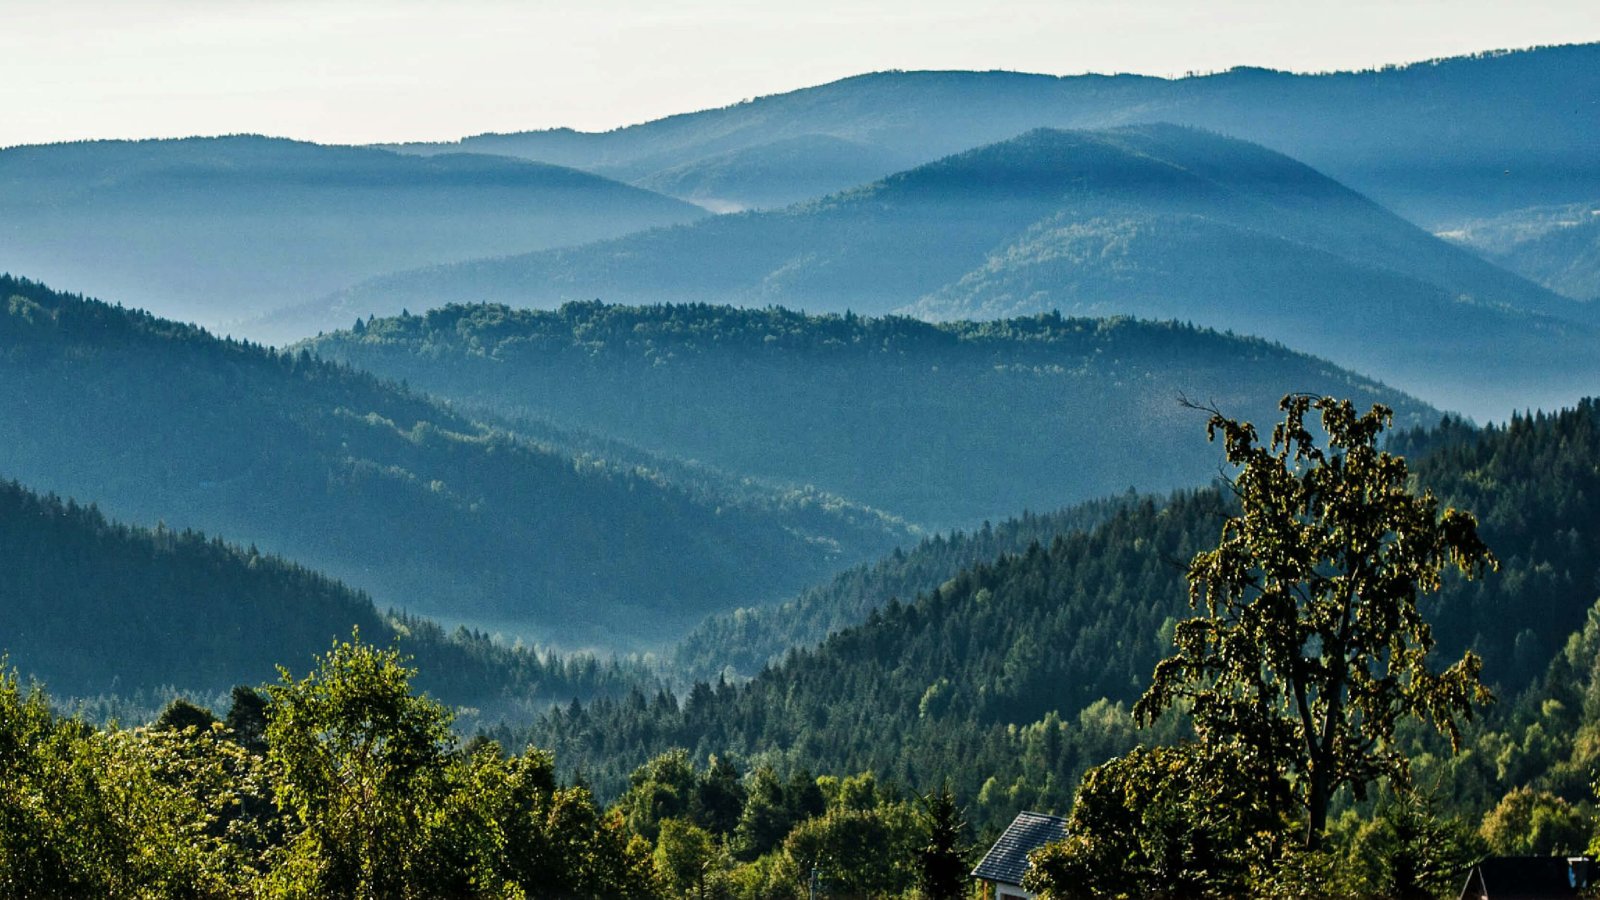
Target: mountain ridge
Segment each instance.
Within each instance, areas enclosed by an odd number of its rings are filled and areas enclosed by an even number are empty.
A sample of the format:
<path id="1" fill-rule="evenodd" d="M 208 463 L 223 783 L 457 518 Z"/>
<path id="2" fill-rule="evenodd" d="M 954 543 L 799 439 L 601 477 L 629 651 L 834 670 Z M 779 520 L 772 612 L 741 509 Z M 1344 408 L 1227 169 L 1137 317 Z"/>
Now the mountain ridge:
<path id="1" fill-rule="evenodd" d="M 1291 73 L 1247 66 L 1180 78 L 1096 74 L 1057 76 L 1017 72 L 899 71 L 868 73 L 713 109 L 682 113 L 601 133 L 556 130 L 477 136 L 436 144 L 389 145 L 411 153 L 467 146 L 592 168 L 629 180 L 735 149 L 807 133 L 866 140 L 919 162 L 1000 140 L 1037 126 L 1096 128 L 1162 120 L 1217 129 L 1305 160 L 1427 226 L 1538 204 L 1587 200 L 1597 195 L 1600 167 L 1580 149 L 1594 143 L 1597 128 L 1572 117 L 1572 98 L 1595 97 L 1600 89 L 1600 43 L 1578 43 L 1456 56 L 1356 71 Z"/>
<path id="2" fill-rule="evenodd" d="M 570 244 L 706 215 L 701 208 L 586 172 L 531 161 L 462 153 L 423 158 L 379 150 L 248 136 L 21 146 L 0 150 L 0 267 L 82 287 L 171 317 L 229 326 L 394 268 Z"/>
<path id="3" fill-rule="evenodd" d="M 710 302 L 873 314 L 902 310 L 942 320 L 1051 311 L 1185 319 L 1199 324 L 1254 333 L 1335 359 L 1475 417 L 1494 417 L 1523 406 L 1571 402 L 1592 379 L 1549 368 L 1552 357 L 1580 360 L 1593 345 L 1600 309 L 1563 298 L 1429 234 L 1301 162 L 1254 144 L 1179 126 L 1138 126 L 1099 132 L 1034 129 L 1015 139 L 953 155 L 851 190 L 777 210 L 732 214 L 575 248 L 400 273 L 364 283 L 303 308 L 301 332 L 376 312 L 387 315 L 409 306 L 488 301 L 535 307 L 597 297 L 613 303 Z M 1079 236 L 1083 257 L 1071 267 L 1056 249 L 1043 252 L 1055 268 L 1034 275 L 1024 266 L 1038 251 L 1007 258 L 1053 219 L 1081 230 L 1086 222 L 1104 224 Z M 1507 380 L 1491 397 L 1468 383 L 1460 351 L 1509 338 L 1517 351 L 1497 374 Z M 1132 245 L 1123 231 L 1177 221 L 1196 222 L 1201 230 Z M 979 290 L 1010 292 L 1021 299 L 991 309 Z M 1010 266 L 1006 285 L 980 276 L 998 260 Z M 1218 252 L 1219 226 L 1238 248 Z M 1456 345 L 1428 349 L 1442 329 Z M 1386 326 L 1389 312 L 1398 313 L 1404 329 Z M 1243 287 L 1237 294 L 1218 291 L 1219 282 Z"/>

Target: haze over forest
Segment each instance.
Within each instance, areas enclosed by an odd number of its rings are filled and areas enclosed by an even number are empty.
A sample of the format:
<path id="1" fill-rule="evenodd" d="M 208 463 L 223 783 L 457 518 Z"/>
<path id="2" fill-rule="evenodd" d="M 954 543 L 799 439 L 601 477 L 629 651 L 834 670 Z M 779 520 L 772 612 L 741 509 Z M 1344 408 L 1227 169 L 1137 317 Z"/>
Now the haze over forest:
<path id="1" fill-rule="evenodd" d="M 1485 858 L 1600 852 L 1600 676 L 1600 43 L 1497 50 L 1366 70 L 1310 74 L 1249 67 L 1178 77 L 884 70 L 606 131 L 535 129 L 353 147 L 247 134 L 19 145 L 0 158 L 0 896 L 307 896 L 972 897 L 971 869 L 1020 812 L 1051 814 L 1069 838 L 1017 863 L 1043 897 L 1142 896 L 1178 877 L 1177 896 L 1292 896 L 1321 877 L 1332 896 L 1451 896 Z"/>

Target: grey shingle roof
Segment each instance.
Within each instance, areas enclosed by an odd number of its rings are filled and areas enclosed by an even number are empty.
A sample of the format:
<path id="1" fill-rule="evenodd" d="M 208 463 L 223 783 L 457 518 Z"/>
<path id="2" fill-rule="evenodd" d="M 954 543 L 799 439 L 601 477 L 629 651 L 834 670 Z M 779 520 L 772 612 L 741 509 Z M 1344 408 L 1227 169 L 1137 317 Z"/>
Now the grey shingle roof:
<path id="1" fill-rule="evenodd" d="M 1031 812 L 1023 812 L 1018 815 L 971 873 L 971 877 L 1013 885 L 1020 885 L 1029 866 L 1028 855 L 1046 844 L 1062 840 L 1066 832 L 1066 820 L 1060 817 Z"/>

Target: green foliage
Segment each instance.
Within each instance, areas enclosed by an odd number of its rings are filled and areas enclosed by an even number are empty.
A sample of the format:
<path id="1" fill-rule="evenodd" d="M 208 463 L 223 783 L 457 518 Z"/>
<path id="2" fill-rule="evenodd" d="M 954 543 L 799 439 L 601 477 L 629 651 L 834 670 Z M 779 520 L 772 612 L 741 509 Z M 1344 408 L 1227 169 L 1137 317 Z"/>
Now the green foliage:
<path id="1" fill-rule="evenodd" d="M 177 698 L 170 703 L 153 723 L 152 727 L 161 730 L 180 731 L 191 728 L 200 731 L 210 731 L 213 725 L 219 724 L 214 715 L 208 710 L 198 706 L 183 698 Z"/>
<path id="2" fill-rule="evenodd" d="M 636 693 L 552 712 L 531 733 L 591 779 L 602 796 L 619 796 L 633 767 L 672 747 L 686 747 L 694 759 L 710 756 L 829 772 L 867 771 L 919 791 L 946 779 L 980 832 L 992 835 L 1022 809 L 1066 812 L 1083 772 L 1143 742 L 1167 744 L 1185 735 L 1176 715 L 1140 738 L 1126 708 L 1144 691 L 1156 662 L 1171 653 L 1175 622 L 1185 616 L 1184 562 L 1215 543 L 1225 520 L 1239 512 L 1231 497 L 1207 490 L 1156 501 L 1132 497 L 1076 516 L 1036 517 L 957 537 L 938 539 L 815 594 L 817 603 L 791 607 L 801 619 L 820 609 L 861 609 L 864 622 L 772 665 L 745 685 L 707 684 L 693 703 L 680 703 L 671 693 Z M 1600 681 L 1593 672 L 1600 650 L 1600 624 L 1588 623 L 1600 561 L 1600 544 L 1586 523 L 1600 518 L 1600 417 L 1587 401 L 1558 415 L 1516 418 L 1509 426 L 1478 430 L 1451 419 L 1432 432 L 1395 434 L 1390 447 L 1408 454 L 1418 487 L 1431 487 L 1444 504 L 1483 513 L 1482 535 L 1501 556 L 1499 576 L 1471 581 L 1449 574 L 1436 594 L 1418 596 L 1419 610 L 1432 625 L 1441 659 L 1479 651 L 1497 693 L 1516 698 L 1533 686 L 1535 698 L 1491 708 L 1491 717 L 1462 723 L 1463 751 L 1455 755 L 1425 724 L 1397 721 L 1394 747 L 1410 754 L 1416 782 L 1438 795 L 1441 816 L 1481 817 L 1511 787 L 1531 782 L 1576 804 L 1590 799 L 1590 775 L 1600 756 Z M 1547 676 L 1541 663 L 1518 663 L 1514 637 L 1526 631 L 1540 647 L 1561 647 L 1578 630 Z M 1036 550 L 1010 544 L 1055 527 L 1064 532 Z M 909 584 L 937 583 L 912 603 L 888 602 Z M 771 634 L 767 624 L 742 632 L 726 621 L 730 650 L 738 652 L 743 635 Z M 967 554 L 998 547 L 1003 557 L 970 566 L 958 561 Z M 1341 793 L 1332 803 L 1333 811 L 1373 808 Z M 699 645 L 712 661 L 717 648 L 709 641 Z"/>
<path id="3" fill-rule="evenodd" d="M 1472 648 L 1483 656 L 1486 675 L 1513 696 L 1516 690 L 1539 679 L 1573 632 L 1585 628 L 1585 616 L 1597 597 L 1596 571 L 1600 569 L 1600 531 L 1591 526 L 1600 516 L 1600 404 L 1588 398 L 1558 412 L 1513 416 L 1508 423 L 1477 430 L 1448 419 L 1431 430 L 1396 433 L 1390 449 L 1411 459 L 1418 482 L 1432 491 L 1443 505 L 1472 510 L 1480 521 L 1480 533 L 1501 560 L 1497 577 L 1466 583 L 1450 578 L 1444 591 L 1423 601 L 1423 608 L 1443 648 Z"/>
<path id="4" fill-rule="evenodd" d="M 783 787 L 775 771 L 769 766 L 759 766 L 751 773 L 746 802 L 736 826 L 734 845 L 739 856 L 744 859 L 756 858 L 774 849 L 795 823 L 784 802 Z"/>
<path id="5" fill-rule="evenodd" d="M 730 754 L 753 762 L 759 754 L 783 754 L 774 765 L 830 772 L 871 771 L 881 778 L 917 787 L 947 776 L 959 798 L 976 801 L 991 777 L 997 783 L 970 813 L 980 827 L 1005 823 L 1019 808 L 1066 809 L 1081 772 L 1132 746 L 1133 725 L 1125 710 L 1147 683 L 1148 674 L 1165 650 L 1160 625 L 1182 612 L 1182 571 L 1171 562 L 1199 551 L 1225 511 L 1219 496 L 1211 492 L 1121 504 L 1103 525 L 968 568 L 913 603 L 890 602 L 857 627 L 841 631 L 816 648 L 798 651 L 745 685 L 691 691 L 699 700 L 681 704 L 670 694 L 628 696 L 550 711 L 530 735 L 592 778 L 602 796 L 618 796 L 631 769 L 673 746 L 688 749 L 691 759 Z M 740 854 L 764 853 L 792 824 L 779 820 L 768 830 L 759 819 L 750 823 L 762 836 Z M 923 715 L 918 702 L 942 678 L 949 686 L 940 714 Z M 756 809 L 766 776 L 748 783 Z"/>
<path id="6" fill-rule="evenodd" d="M 323 659 L 317 672 L 296 683 L 285 671 L 283 684 L 271 688 L 267 736 L 268 758 L 278 774 L 275 786 L 276 803 L 291 817 L 291 839 L 283 866 L 293 883 L 285 892 L 345 896 L 404 896 L 415 890 L 453 893 L 466 885 L 434 882 L 435 871 L 451 868 L 445 860 L 458 847 L 443 846 L 440 838 L 461 825 L 427 816 L 454 813 L 452 773 L 445 763 L 450 734 L 448 713 L 434 702 L 411 696 L 409 682 L 413 672 L 402 667 L 395 651 L 378 652 L 352 645 L 339 645 Z"/>
<path id="7" fill-rule="evenodd" d="M 947 785 L 923 797 L 923 816 L 928 838 L 918 855 L 918 888 L 924 900 L 959 900 L 967 891 L 970 844 L 967 835 L 968 825 L 953 793 Z"/>
<path id="8" fill-rule="evenodd" d="M 1174 747 L 1139 748 L 1089 771 L 1079 787 L 1064 840 L 1035 852 L 1025 885 L 1052 898 L 1187 898 L 1243 896 L 1260 859 L 1279 855 L 1284 824 L 1275 799 L 1287 789 L 1280 774 L 1263 767 L 1262 760 L 1224 747 L 1202 744 L 1185 744 Z"/>
<path id="9" fill-rule="evenodd" d="M 1251 876 L 1250 890 L 1254 896 L 1293 898 L 1323 896 L 1389 898 L 1393 900 L 1426 900 L 1456 897 L 1469 870 L 1489 852 L 1477 832 L 1476 823 L 1463 816 L 1442 814 L 1438 797 L 1406 789 L 1394 790 L 1392 785 L 1385 789 L 1383 800 L 1361 813 L 1349 808 L 1330 824 L 1322 850 L 1310 851 L 1298 846 L 1283 847 L 1278 854 L 1257 861 Z"/>
<path id="10" fill-rule="evenodd" d="M 674 647 L 674 669 L 686 678 L 718 678 L 726 667 L 750 677 L 767 665 L 780 663 L 789 650 L 817 645 L 834 632 L 863 622 L 871 612 L 895 598 L 912 598 L 935 591 L 967 568 L 992 561 L 1003 555 L 1021 554 L 1036 543 L 1047 547 L 1057 536 L 1085 530 L 1101 523 L 1138 497 L 1093 501 L 1047 514 L 1026 513 L 998 524 L 927 537 L 911 550 L 897 550 L 874 563 L 858 565 L 778 606 L 748 607 L 709 617 Z M 933 700 L 947 706 L 950 698 L 947 678 L 928 686 Z"/>
<path id="11" fill-rule="evenodd" d="M 1526 785 L 1507 793 L 1483 819 L 1480 834 L 1493 852 L 1502 855 L 1525 856 L 1576 855 L 1586 851 L 1595 827 L 1593 816 L 1548 791 L 1536 791 Z"/>
<path id="12" fill-rule="evenodd" d="M 712 896 L 721 875 L 729 866 L 724 850 L 710 833 L 692 823 L 679 819 L 667 819 L 661 823 L 653 857 L 655 871 L 668 896 L 702 898 Z"/>
<path id="13" fill-rule="evenodd" d="M 710 760 L 707 770 L 696 784 L 694 804 L 692 808 L 695 820 L 701 823 L 713 833 L 726 836 L 735 830 L 747 796 L 738 769 L 726 758 L 713 756 Z"/>
<path id="14" fill-rule="evenodd" d="M 683 750 L 675 750 L 660 755 L 635 771 L 630 777 L 630 788 L 617 803 L 630 829 L 654 841 L 663 821 L 687 819 L 695 804 L 699 778 L 694 765 Z"/>
<path id="15" fill-rule="evenodd" d="M 802 874 L 814 873 L 828 896 L 862 897 L 892 895 L 904 891 L 914 883 L 914 872 L 909 864 L 913 858 L 906 848 L 894 846 L 904 831 L 895 828 L 885 809 L 860 810 L 836 807 L 822 815 L 807 819 L 793 828 L 783 840 L 783 851 Z"/>
<path id="16" fill-rule="evenodd" d="M 335 645 L 312 675 L 271 687 L 263 734 L 237 733 L 194 706 L 174 705 L 158 727 L 98 730 L 52 713 L 42 691 L 23 691 L 10 670 L 0 676 L 0 895 L 15 897 L 110 896 L 140 898 L 194 897 L 558 897 L 652 898 L 657 896 L 649 844 L 596 806 L 587 788 L 559 786 L 551 756 L 535 749 L 507 759 L 492 742 L 477 741 L 470 752 L 455 747 L 446 709 L 410 691 L 410 672 L 396 654 L 356 643 Z M 262 712 L 255 692 L 240 691 L 228 722 L 249 723 Z"/>
<path id="17" fill-rule="evenodd" d="M 218 739 L 212 729 L 95 730 L 78 721 L 56 719 L 39 690 L 22 691 L 13 671 L 0 672 L 0 894 L 18 898 L 76 896 L 162 897 L 221 895 L 257 874 L 251 823 L 233 812 L 238 804 L 259 795 L 260 765 L 234 745 Z"/>
<path id="18" fill-rule="evenodd" d="M 1418 607 L 1418 595 L 1438 590 L 1445 567 L 1456 567 L 1470 578 L 1495 564 L 1470 514 L 1451 508 L 1440 514 L 1432 493 L 1412 493 L 1406 461 L 1377 448 L 1378 439 L 1392 415 L 1381 405 L 1362 415 L 1347 401 L 1292 394 L 1283 400 L 1284 421 L 1274 428 L 1269 446 L 1259 443 L 1255 427 L 1213 413 L 1207 433 L 1224 441 L 1228 461 L 1241 469 L 1232 484 L 1241 512 L 1225 521 L 1218 547 L 1196 555 L 1188 572 L 1190 603 L 1207 613 L 1178 624 L 1175 654 L 1162 662 L 1135 712 L 1147 722 L 1183 701 L 1203 744 L 1237 747 L 1246 759 L 1291 776 L 1297 815 L 1307 815 L 1306 849 L 1318 850 L 1333 794 L 1346 785 L 1364 798 L 1366 786 L 1384 776 L 1403 783 L 1408 774 L 1404 751 L 1395 744 L 1396 723 L 1406 717 L 1427 718 L 1459 745 L 1458 719 L 1491 697 L 1478 679 L 1482 661 L 1471 652 L 1440 674 L 1427 664 L 1433 636 Z M 1304 423 L 1311 411 L 1318 413 L 1326 448 Z"/>

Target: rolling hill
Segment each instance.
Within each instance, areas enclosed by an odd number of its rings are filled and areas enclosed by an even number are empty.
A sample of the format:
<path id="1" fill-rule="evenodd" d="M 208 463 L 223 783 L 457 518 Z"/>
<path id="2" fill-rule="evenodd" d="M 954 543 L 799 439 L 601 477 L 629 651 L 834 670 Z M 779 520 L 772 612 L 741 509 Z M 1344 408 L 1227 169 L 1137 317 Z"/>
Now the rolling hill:
<path id="1" fill-rule="evenodd" d="M 1001 140 L 1040 126 L 1082 129 L 1165 121 L 1217 130 L 1297 157 L 1428 227 L 1535 205 L 1585 201 L 1600 195 L 1600 162 L 1590 150 L 1600 139 L 1600 43 L 1479 54 L 1357 72 L 1295 74 L 1250 67 L 1173 79 L 1125 75 L 1044 76 L 1011 72 L 887 71 L 605 132 L 552 131 L 480 135 L 452 143 L 403 145 L 398 149 L 420 153 L 469 151 L 512 155 L 578 167 L 645 184 L 666 170 L 694 168 L 731 153 L 770 158 L 770 184 L 781 184 L 830 160 L 820 141 L 829 138 L 863 145 L 912 165 Z M 766 187 L 752 181 L 722 199 L 741 206 L 757 206 Z M 838 164 L 831 191 L 861 184 L 860 172 Z M 797 138 L 819 143 L 817 154 L 794 157 L 783 142 Z"/>
<path id="2" fill-rule="evenodd" d="M 1047 510 L 1129 488 L 1160 490 L 1202 482 L 1216 473 L 1217 451 L 1190 439 L 1196 415 L 1178 404 L 1180 393 L 1258 414 L 1269 412 L 1285 390 L 1336 390 L 1395 403 L 1409 422 L 1431 421 L 1437 413 L 1398 392 L 1277 345 L 1174 324 L 1038 316 L 994 322 L 935 325 L 901 317 L 814 316 L 773 308 L 759 311 L 701 305 L 630 307 L 586 303 L 543 312 L 492 306 L 459 306 L 364 323 L 362 330 L 333 333 L 300 345 L 319 356 L 382 374 L 457 402 L 530 417 L 616 439 L 659 455 L 690 460 L 778 485 L 812 485 L 928 527 L 966 527 L 1023 509 Z"/>
<path id="3" fill-rule="evenodd" d="M 450 635 L 429 621 L 379 612 L 367 596 L 287 561 L 191 532 L 138 528 L 110 522 L 93 507 L 37 495 L 12 482 L 0 487 L 0 595 L 6 614 L 0 618 L 0 657 L 28 678 L 42 681 L 59 702 L 110 695 L 123 698 L 170 688 L 203 694 L 276 680 L 276 665 L 303 670 L 336 639 L 348 639 L 357 627 L 363 640 L 381 646 L 399 646 L 419 669 L 419 685 L 446 702 L 474 707 L 484 720 L 512 716 L 526 720 L 552 704 L 613 692 L 651 680 L 643 670 L 585 658 L 565 659 L 500 645 L 461 629 Z"/>
<path id="4" fill-rule="evenodd" d="M 1503 416 L 1513 408 L 1570 401 L 1590 390 L 1600 372 L 1588 359 L 1596 342 L 1596 309 L 1558 296 L 1413 226 L 1361 196 L 1288 157 L 1245 142 L 1175 126 L 1138 126 L 1102 132 L 1038 131 L 913 169 L 865 187 L 778 211 L 729 215 L 580 247 L 441 267 L 379 278 L 300 310 L 303 332 L 375 312 L 387 314 L 444 302 L 489 300 L 522 306 L 552 306 L 565 297 L 634 303 L 707 301 L 872 313 L 900 310 L 940 320 L 1049 312 L 1170 318 L 1262 336 L 1333 359 L 1445 406 L 1480 416 Z M 1492 361 L 1491 382 L 1484 384 L 1484 360 Z"/>
<path id="5" fill-rule="evenodd" d="M 38 490 L 93 500 L 116 519 L 219 534 L 295 560 L 370 593 L 379 604 L 500 629 L 564 648 L 644 646 L 669 640 L 708 612 L 780 597 L 837 569 L 895 546 L 907 532 L 881 517 L 815 493 L 784 493 L 747 487 L 740 496 L 719 493 L 711 481 L 683 482 L 635 464 L 615 465 L 589 454 L 574 455 L 483 424 L 372 376 L 295 354 L 215 338 L 200 330 L 3 276 L 0 286 L 0 430 L 0 471 Z"/>
<path id="6" fill-rule="evenodd" d="M 582 243 L 659 225 L 686 222 L 705 214 L 697 207 L 576 170 L 503 158 L 456 154 L 423 159 L 371 149 L 328 146 L 251 136 L 173 140 L 88 142 L 0 149 L 0 270 L 30 273 L 54 283 L 67 283 L 175 318 L 229 326 L 382 273 L 424 264 Z M 273 339 L 268 329 L 246 328 L 251 337 Z"/>

